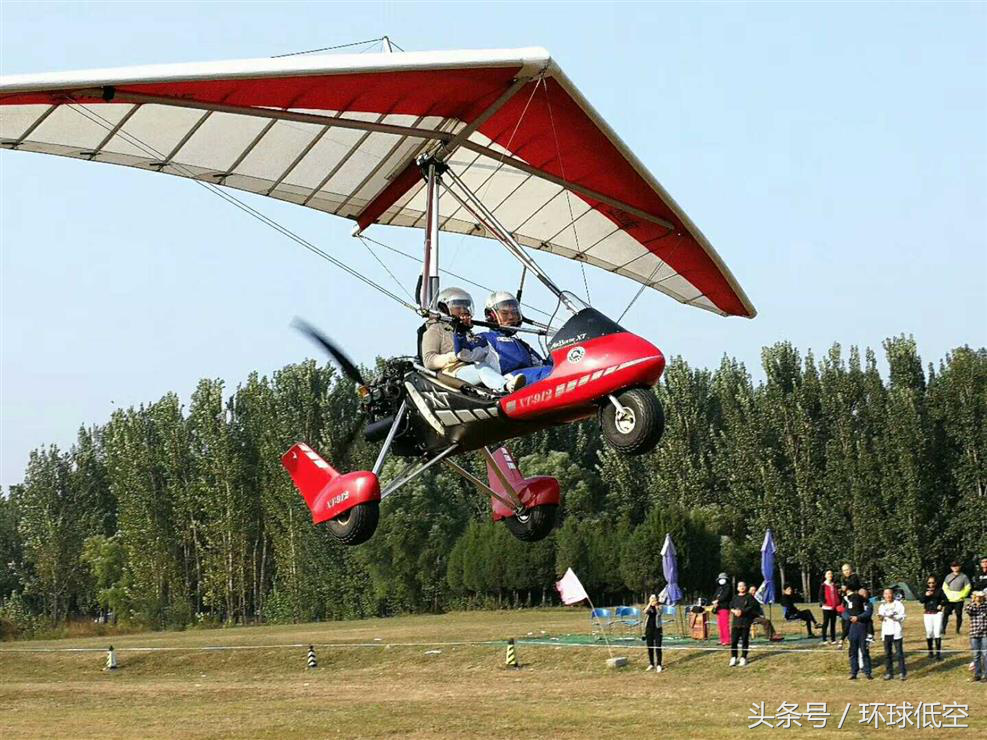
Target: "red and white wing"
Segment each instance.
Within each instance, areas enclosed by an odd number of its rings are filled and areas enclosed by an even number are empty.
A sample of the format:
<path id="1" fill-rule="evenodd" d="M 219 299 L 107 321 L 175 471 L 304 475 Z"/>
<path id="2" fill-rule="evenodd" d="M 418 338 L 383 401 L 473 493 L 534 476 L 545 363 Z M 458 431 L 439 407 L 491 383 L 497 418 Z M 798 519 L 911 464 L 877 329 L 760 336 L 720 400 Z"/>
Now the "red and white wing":
<path id="1" fill-rule="evenodd" d="M 3 77 L 0 81 L 0 148 L 52 154 L 193 178 L 290 202 L 355 220 L 361 229 L 375 224 L 422 227 L 426 194 L 414 160 L 422 153 L 438 151 L 522 244 L 621 274 L 691 305 L 726 315 L 755 316 L 753 306 L 705 237 L 583 97 L 542 48 L 509 50 L 310 56 Z M 442 230 L 488 236 L 451 198 L 441 199 Z"/>

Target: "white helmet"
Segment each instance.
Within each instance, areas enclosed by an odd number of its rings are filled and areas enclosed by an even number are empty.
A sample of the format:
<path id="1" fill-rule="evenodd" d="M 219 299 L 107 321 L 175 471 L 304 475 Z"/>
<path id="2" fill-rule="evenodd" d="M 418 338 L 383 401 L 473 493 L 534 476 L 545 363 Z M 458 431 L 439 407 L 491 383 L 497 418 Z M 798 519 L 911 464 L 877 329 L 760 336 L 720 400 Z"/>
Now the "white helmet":
<path id="1" fill-rule="evenodd" d="M 522 317 L 519 304 L 516 298 L 512 293 L 505 291 L 497 291 L 489 295 L 485 303 L 485 317 L 489 321 L 505 327 L 516 327 L 521 325 Z"/>
<path id="2" fill-rule="evenodd" d="M 465 309 L 471 316 L 473 311 L 473 302 L 471 296 L 465 291 L 456 287 L 450 287 L 444 289 L 438 293 L 433 302 L 433 308 L 452 317 L 453 315 L 452 309 Z"/>

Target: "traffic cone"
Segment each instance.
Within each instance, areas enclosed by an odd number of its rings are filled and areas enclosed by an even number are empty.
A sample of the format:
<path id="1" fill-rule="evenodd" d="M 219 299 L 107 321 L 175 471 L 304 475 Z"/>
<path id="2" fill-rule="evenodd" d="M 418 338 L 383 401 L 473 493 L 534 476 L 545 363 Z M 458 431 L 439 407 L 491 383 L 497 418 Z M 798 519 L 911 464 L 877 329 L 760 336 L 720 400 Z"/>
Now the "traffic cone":
<path id="1" fill-rule="evenodd" d="M 308 649 L 307 658 L 307 669 L 316 669 L 318 666 L 315 652 L 314 648 L 311 644 Z"/>
<path id="2" fill-rule="evenodd" d="M 507 644 L 505 665 L 509 668 L 519 669 L 520 667 L 517 658 L 515 647 L 515 640 L 512 638 L 507 640 Z"/>
<path id="3" fill-rule="evenodd" d="M 108 647 L 104 670 L 117 670 L 117 663 L 113 646 L 112 645 Z"/>

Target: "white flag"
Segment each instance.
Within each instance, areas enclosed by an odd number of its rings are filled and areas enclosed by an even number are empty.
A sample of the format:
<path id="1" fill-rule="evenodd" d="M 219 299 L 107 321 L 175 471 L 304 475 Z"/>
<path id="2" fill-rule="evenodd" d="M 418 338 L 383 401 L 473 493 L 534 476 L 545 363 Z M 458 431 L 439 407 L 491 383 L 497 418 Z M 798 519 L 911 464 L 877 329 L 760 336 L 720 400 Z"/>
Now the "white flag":
<path id="1" fill-rule="evenodd" d="M 578 578 L 570 567 L 561 579 L 556 583 L 556 587 L 564 604 L 569 605 L 577 603 L 583 600 L 588 600 L 588 595 Z"/>

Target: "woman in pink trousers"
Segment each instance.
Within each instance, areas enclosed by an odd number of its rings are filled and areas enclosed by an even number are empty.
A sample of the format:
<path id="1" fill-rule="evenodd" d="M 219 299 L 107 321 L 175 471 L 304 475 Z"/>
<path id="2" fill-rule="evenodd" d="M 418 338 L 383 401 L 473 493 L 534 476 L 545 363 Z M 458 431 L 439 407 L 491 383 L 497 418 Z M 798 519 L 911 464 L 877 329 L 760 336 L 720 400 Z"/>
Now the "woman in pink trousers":
<path id="1" fill-rule="evenodd" d="M 713 610 L 717 615 L 719 638 L 720 645 L 727 646 L 731 645 L 730 618 L 729 604 L 732 597 L 732 592 L 726 572 L 721 572 L 717 578 L 715 591 L 713 599 Z"/>

